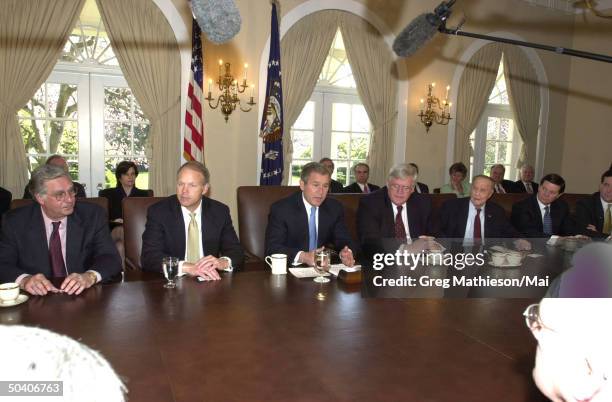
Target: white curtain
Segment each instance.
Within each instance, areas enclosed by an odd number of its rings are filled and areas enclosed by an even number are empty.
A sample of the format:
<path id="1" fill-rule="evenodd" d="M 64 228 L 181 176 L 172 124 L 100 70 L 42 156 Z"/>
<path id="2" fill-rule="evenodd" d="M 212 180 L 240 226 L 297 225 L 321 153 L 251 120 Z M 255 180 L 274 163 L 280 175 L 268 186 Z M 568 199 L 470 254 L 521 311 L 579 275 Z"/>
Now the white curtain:
<path id="1" fill-rule="evenodd" d="M 349 13 L 341 12 L 339 20 L 339 25 L 360 98 L 365 108 L 372 125 L 372 133 L 368 158 L 368 162 L 370 166 L 370 179 L 373 183 L 382 184 L 386 181 L 387 174 L 393 163 L 393 155 L 397 114 L 397 74 L 396 65 L 390 48 L 380 33 L 366 21 L 359 17 Z"/>
<path id="2" fill-rule="evenodd" d="M 541 106 L 540 95 L 540 87 L 535 70 L 521 47 L 503 45 L 503 62 L 510 105 L 513 112 L 515 124 L 523 141 L 517 164 L 517 168 L 528 162 L 534 164 L 537 145 L 537 139 L 539 128 L 539 119 Z"/>
<path id="3" fill-rule="evenodd" d="M 469 167 L 471 153 L 469 139 L 470 135 L 476 127 L 481 116 L 488 102 L 489 96 L 495 83 L 502 54 L 502 45 L 495 43 L 484 46 L 474 54 L 466 66 L 460 81 L 458 90 L 455 137 L 454 162 L 462 162 Z"/>
<path id="4" fill-rule="evenodd" d="M 13 193 L 13 198 L 20 198 L 28 179 L 25 151 L 16 113 L 28 101 L 47 78 L 54 67 L 83 7 L 84 0 L 57 0 L 51 1 L 29 0 L 1 0 L 0 5 L 0 184 Z"/>
<path id="5" fill-rule="evenodd" d="M 180 78 L 181 74 L 179 49 L 173 31 L 162 13 L 152 0 L 96 0 L 120 66 L 129 85 L 150 123 L 149 139 L 151 152 L 150 158 L 149 187 L 154 190 L 156 197 L 175 193 L 176 173 L 180 163 Z"/>
<path id="6" fill-rule="evenodd" d="M 339 13 L 335 11 L 321 11 L 309 15 L 303 18 L 290 29 L 284 36 L 281 42 L 281 63 L 283 94 L 284 128 L 283 150 L 284 164 L 283 186 L 287 184 L 291 177 L 290 168 L 293 150 L 290 130 L 307 102 L 311 96 L 318 79 L 338 27 L 337 21 Z"/>

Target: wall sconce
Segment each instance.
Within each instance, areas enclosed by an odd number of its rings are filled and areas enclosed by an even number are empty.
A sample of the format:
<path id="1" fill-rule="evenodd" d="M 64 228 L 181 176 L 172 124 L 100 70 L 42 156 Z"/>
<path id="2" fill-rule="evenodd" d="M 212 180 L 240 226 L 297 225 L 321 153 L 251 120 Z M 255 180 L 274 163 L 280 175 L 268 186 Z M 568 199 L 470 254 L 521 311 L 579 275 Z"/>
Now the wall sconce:
<path id="1" fill-rule="evenodd" d="M 421 121 L 425 126 L 427 133 L 434 122 L 443 125 L 447 125 L 451 119 L 450 112 L 452 104 L 448 102 L 448 97 L 450 86 L 446 86 L 446 98 L 442 101 L 433 95 L 432 96 L 432 91 L 435 86 L 435 82 L 428 85 L 428 94 L 426 100 L 422 99 L 420 100 L 421 106 L 421 110 L 418 115 Z M 423 107 L 426 102 L 426 109 L 423 111 Z"/>
<path id="2" fill-rule="evenodd" d="M 209 106 L 213 109 L 217 109 L 220 106 L 227 124 L 229 116 L 238 106 L 242 112 L 249 112 L 256 103 L 254 101 L 254 85 L 250 85 L 250 99 L 246 104 L 250 106 L 246 109 L 242 107 L 241 101 L 237 95 L 244 93 L 247 87 L 247 78 L 248 64 L 244 63 L 244 74 L 242 83 L 238 84 L 238 80 L 233 77 L 231 73 L 231 67 L 230 63 L 224 63 L 219 59 L 219 76 L 216 83 L 220 92 L 215 104 L 211 103 L 216 100 L 211 95 L 212 83 L 212 79 L 208 79 L 208 95 L 204 99 L 208 101 Z M 225 71 L 222 71 L 223 66 Z"/>

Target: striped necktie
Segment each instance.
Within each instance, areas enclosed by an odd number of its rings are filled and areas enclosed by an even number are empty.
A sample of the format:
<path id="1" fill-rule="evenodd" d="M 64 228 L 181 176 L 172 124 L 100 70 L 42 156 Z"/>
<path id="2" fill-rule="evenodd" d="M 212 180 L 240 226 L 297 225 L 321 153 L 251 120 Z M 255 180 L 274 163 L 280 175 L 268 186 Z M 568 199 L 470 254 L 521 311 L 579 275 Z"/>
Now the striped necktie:
<path id="1" fill-rule="evenodd" d="M 550 213 L 550 206 L 548 205 L 546 206 L 545 207 L 545 213 L 543 219 L 543 228 L 544 234 L 545 234 L 549 236 L 553 234 L 552 225 L 552 221 Z"/>
<path id="2" fill-rule="evenodd" d="M 200 259 L 200 253 L 199 246 L 200 238 L 198 226 L 195 212 L 190 212 L 190 222 L 188 228 L 187 251 L 186 261 L 194 263 Z"/>

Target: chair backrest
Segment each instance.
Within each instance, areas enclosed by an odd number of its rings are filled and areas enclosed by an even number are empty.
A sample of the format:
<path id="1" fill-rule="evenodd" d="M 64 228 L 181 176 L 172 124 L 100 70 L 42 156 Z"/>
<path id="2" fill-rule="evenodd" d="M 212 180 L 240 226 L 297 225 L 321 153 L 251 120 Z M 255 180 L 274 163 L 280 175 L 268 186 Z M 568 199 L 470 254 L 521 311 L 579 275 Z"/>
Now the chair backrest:
<path id="1" fill-rule="evenodd" d="M 125 259 L 125 265 L 126 269 L 141 269 L 140 256 L 142 248 L 142 235 L 145 229 L 148 207 L 165 198 L 163 197 L 125 197 L 122 201 L 124 237 Z"/>
<path id="2" fill-rule="evenodd" d="M 242 245 L 247 252 L 262 259 L 265 257 L 265 234 L 270 206 L 275 202 L 293 193 L 300 188 L 296 186 L 242 186 L 237 189 L 238 220 L 239 230 L 239 237 Z"/>
<path id="3" fill-rule="evenodd" d="M 494 193 L 492 197 L 491 196 L 491 201 L 501 206 L 504 210 L 508 219 L 510 219 L 513 205 L 514 204 L 523 200 L 531 195 L 527 193 L 510 193 L 504 194 Z"/>
<path id="4" fill-rule="evenodd" d="M 574 215 L 576 210 L 576 205 L 579 200 L 583 199 L 587 199 L 592 196 L 590 195 L 592 194 L 569 193 L 563 193 L 560 198 L 560 199 L 564 201 L 568 204 L 569 210 L 571 215 Z"/>
<path id="5" fill-rule="evenodd" d="M 104 197 L 93 197 L 91 198 L 79 198 L 75 199 L 80 203 L 83 202 L 97 205 L 101 207 L 105 212 L 108 218 L 108 210 L 109 208 L 108 199 Z M 32 199 L 13 199 L 10 208 L 14 209 L 30 205 L 34 202 Z"/>
<path id="6" fill-rule="evenodd" d="M 439 227 L 439 219 L 440 215 L 439 212 L 443 204 L 448 200 L 457 198 L 455 193 L 445 193 L 443 194 L 436 193 L 432 194 L 423 194 L 424 196 L 428 196 L 431 200 L 432 208 L 430 220 L 434 235 L 438 231 Z"/>

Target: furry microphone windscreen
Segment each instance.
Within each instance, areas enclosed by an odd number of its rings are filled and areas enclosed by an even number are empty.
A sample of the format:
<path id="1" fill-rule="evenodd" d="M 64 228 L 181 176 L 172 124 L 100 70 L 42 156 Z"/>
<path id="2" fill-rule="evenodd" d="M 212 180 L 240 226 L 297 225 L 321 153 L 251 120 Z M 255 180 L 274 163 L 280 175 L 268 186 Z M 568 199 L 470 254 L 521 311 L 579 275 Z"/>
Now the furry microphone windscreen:
<path id="1" fill-rule="evenodd" d="M 430 13 L 426 13 L 417 17 L 401 31 L 394 41 L 392 48 L 397 55 L 401 57 L 407 57 L 412 55 L 436 34 L 442 21 L 435 15 Z"/>
<path id="2" fill-rule="evenodd" d="M 216 44 L 221 44 L 230 40 L 240 31 L 241 23 L 241 16 L 233 0 L 191 0 L 193 13 L 201 29 L 206 35 L 210 41 Z"/>

